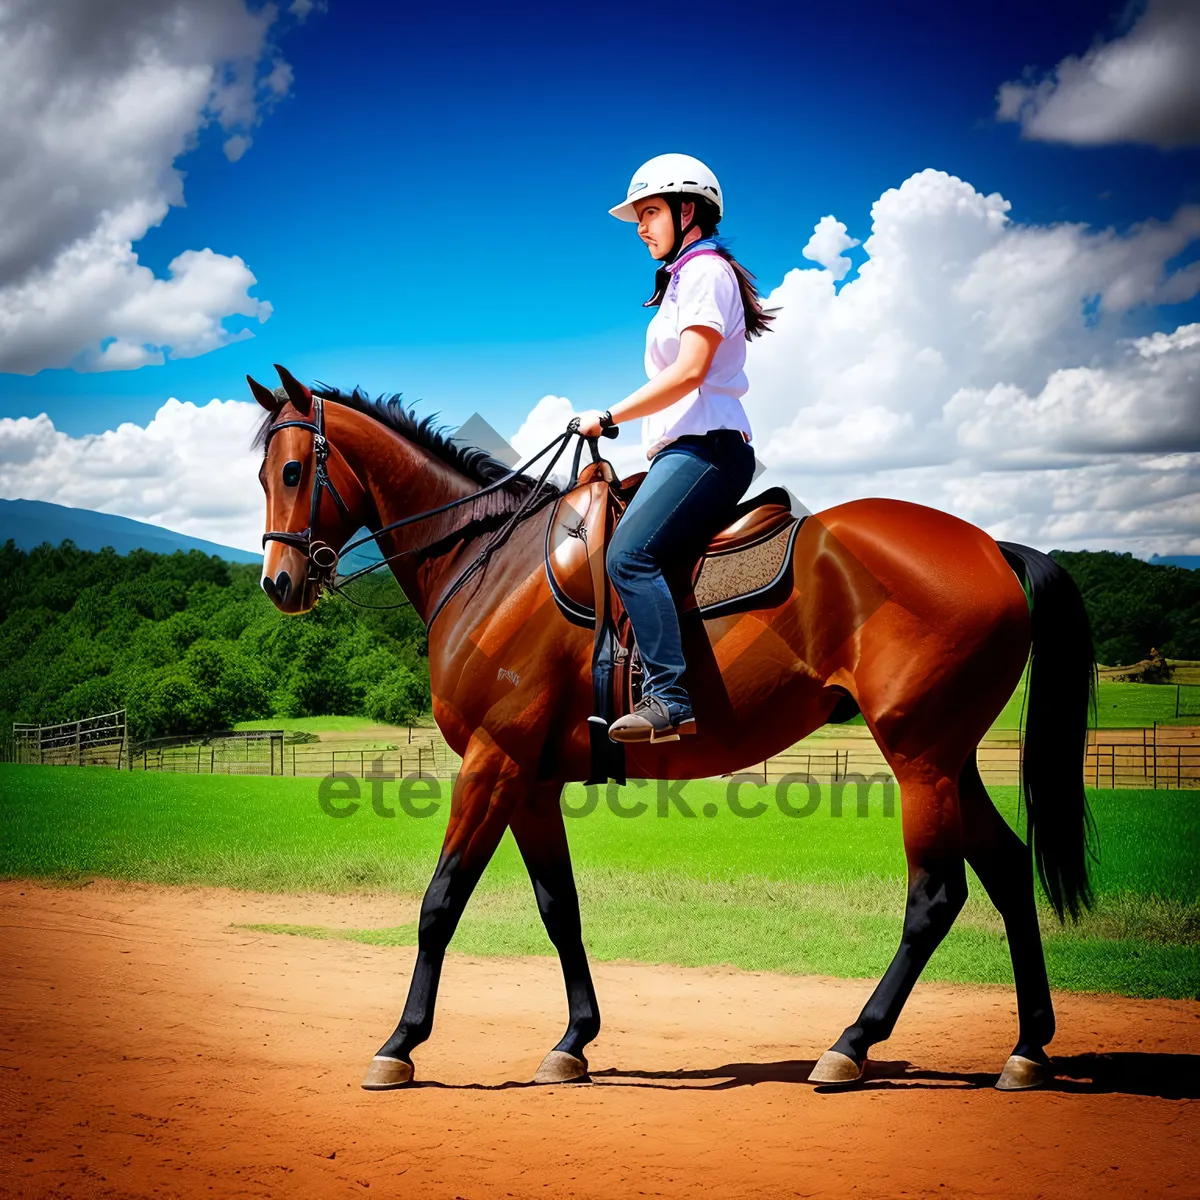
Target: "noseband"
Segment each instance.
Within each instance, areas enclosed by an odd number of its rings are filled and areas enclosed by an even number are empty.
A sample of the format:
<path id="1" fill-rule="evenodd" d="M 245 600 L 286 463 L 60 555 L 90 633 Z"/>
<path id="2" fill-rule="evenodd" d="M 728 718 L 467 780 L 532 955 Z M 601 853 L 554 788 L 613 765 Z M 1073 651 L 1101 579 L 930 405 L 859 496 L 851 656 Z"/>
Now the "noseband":
<path id="1" fill-rule="evenodd" d="M 262 540 L 264 548 L 269 541 L 276 541 L 298 548 L 308 561 L 310 582 L 328 583 L 333 580 L 339 560 L 338 551 L 328 543 L 312 538 L 319 512 L 322 492 L 327 491 L 344 518 L 349 519 L 349 510 L 330 478 L 327 469 L 330 447 L 324 432 L 324 400 L 314 395 L 312 399 L 312 421 L 290 420 L 274 423 L 267 432 L 267 443 L 277 431 L 287 428 L 299 428 L 309 430 L 314 436 L 314 470 L 308 526 L 303 532 L 271 531 L 264 533 Z"/>

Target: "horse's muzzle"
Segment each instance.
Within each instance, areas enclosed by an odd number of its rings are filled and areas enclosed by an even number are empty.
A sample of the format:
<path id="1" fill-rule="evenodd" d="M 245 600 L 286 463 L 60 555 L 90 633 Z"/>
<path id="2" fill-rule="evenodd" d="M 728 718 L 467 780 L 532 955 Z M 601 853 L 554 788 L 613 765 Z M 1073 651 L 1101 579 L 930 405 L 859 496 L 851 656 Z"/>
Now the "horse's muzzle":
<path id="1" fill-rule="evenodd" d="M 286 605 L 292 589 L 292 581 L 288 571 L 281 571 L 273 578 L 265 574 L 261 582 L 261 586 L 268 597 L 279 607 Z"/>

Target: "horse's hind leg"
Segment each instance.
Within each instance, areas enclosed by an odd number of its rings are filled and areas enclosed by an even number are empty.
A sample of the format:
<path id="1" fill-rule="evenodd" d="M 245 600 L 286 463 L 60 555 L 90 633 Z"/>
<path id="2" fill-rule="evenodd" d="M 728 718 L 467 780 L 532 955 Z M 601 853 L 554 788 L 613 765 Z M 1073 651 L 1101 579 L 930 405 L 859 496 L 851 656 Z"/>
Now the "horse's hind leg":
<path id="1" fill-rule="evenodd" d="M 848 1083 L 860 1078 L 871 1046 L 890 1037 L 904 1004 L 925 965 L 947 933 L 966 900 L 967 892 L 960 823 L 957 780 L 918 759 L 894 766 L 901 789 L 906 857 L 908 861 L 908 895 L 900 944 L 891 963 L 855 1023 L 848 1027 L 830 1050 L 821 1057 L 809 1078 L 815 1083 Z"/>
<path id="2" fill-rule="evenodd" d="M 600 1027 L 600 1013 L 581 934 L 579 905 L 560 804 L 561 782 L 537 788 L 513 813 L 510 826 L 529 873 L 539 910 L 548 935 L 559 955 L 568 997 L 568 1027 L 563 1037 L 546 1056 L 534 1079 L 537 1083 L 556 1083 L 584 1079 L 588 1073 L 584 1049 L 598 1034 Z"/>
<path id="3" fill-rule="evenodd" d="M 1054 1035 L 1055 1022 L 1034 898 L 1033 873 L 1029 850 L 996 809 L 983 785 L 973 754 L 964 766 L 960 781 L 964 840 L 967 859 L 1003 918 L 1012 960 L 1018 1005 L 1019 1029 L 1017 1044 L 996 1086 L 1002 1090 L 1019 1090 L 1041 1085 L 1051 1077 L 1052 1069 L 1044 1048 Z"/>

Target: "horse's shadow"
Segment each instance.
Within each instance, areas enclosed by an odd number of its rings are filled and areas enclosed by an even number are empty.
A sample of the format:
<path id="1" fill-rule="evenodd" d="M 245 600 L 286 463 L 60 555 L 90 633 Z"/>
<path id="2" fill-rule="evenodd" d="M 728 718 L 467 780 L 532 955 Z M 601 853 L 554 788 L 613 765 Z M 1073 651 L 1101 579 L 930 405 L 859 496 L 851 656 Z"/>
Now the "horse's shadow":
<path id="1" fill-rule="evenodd" d="M 1055 1078 L 1045 1089 L 1066 1093 L 1139 1095 L 1171 1099 L 1200 1099 L 1200 1055 L 1137 1052 L 1069 1055 L 1053 1059 Z M 731 1063 L 712 1068 L 651 1071 L 613 1067 L 591 1072 L 589 1079 L 600 1086 L 646 1087 L 667 1090 L 717 1091 L 765 1083 L 806 1084 L 815 1060 L 789 1060 L 759 1063 Z M 816 1093 L 913 1088 L 957 1088 L 966 1090 L 992 1088 L 998 1074 L 939 1071 L 920 1068 L 905 1060 L 870 1060 L 863 1080 L 847 1085 L 814 1085 Z M 452 1085 L 420 1079 L 408 1087 L 492 1091 L 544 1086 L 523 1081 L 511 1081 L 499 1084 Z"/>
<path id="2" fill-rule="evenodd" d="M 1200 1099 L 1200 1055 L 1137 1052 L 1067 1055 L 1053 1059 L 1055 1078 L 1047 1089 L 1066 1093 L 1139 1095 L 1173 1099 Z M 760 1063 L 732 1063 L 709 1069 L 663 1071 L 627 1070 L 612 1068 L 592 1072 L 592 1079 L 606 1084 L 676 1089 L 722 1090 L 765 1083 L 806 1084 L 815 1062 L 811 1059 Z M 851 1085 L 815 1085 L 818 1093 L 907 1088 L 991 1088 L 998 1074 L 938 1071 L 920 1068 L 905 1060 L 870 1060 L 863 1079 Z"/>

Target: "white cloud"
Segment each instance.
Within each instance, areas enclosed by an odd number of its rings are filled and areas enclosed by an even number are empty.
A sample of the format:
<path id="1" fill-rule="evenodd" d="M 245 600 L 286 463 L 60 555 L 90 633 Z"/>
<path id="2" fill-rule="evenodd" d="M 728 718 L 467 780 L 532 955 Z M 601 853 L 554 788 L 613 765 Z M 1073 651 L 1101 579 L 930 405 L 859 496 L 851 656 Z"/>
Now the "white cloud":
<path id="1" fill-rule="evenodd" d="M 956 392 L 944 407 L 944 416 L 955 427 L 958 446 L 994 464 L 1010 460 L 1026 463 L 1042 458 L 1051 463 L 1103 454 L 1177 453 L 1187 448 L 1200 448 L 1200 324 L 1191 324 L 1171 334 L 1133 340 L 1125 355 L 1106 367 L 1067 366 L 1052 373 L 1039 393 L 1032 396 L 1016 386 L 1000 383 L 987 390 L 967 387 Z"/>
<path id="2" fill-rule="evenodd" d="M 230 163 L 236 163 L 243 157 L 252 144 L 252 138 L 244 134 L 236 134 L 226 139 L 223 145 L 223 151 Z"/>
<path id="3" fill-rule="evenodd" d="M 567 398 L 547 394 L 539 400 L 509 441 L 524 462 L 564 431 L 570 419 L 578 413 Z M 618 439 L 600 442 L 604 455 L 622 476 L 645 470 L 647 465 L 637 424 L 623 427 Z M 569 475 L 575 446 L 573 442 L 550 477 L 561 486 Z M 543 458 L 530 468 L 530 473 L 539 476 L 547 459 Z M 585 447 L 582 462 L 591 461 Z"/>
<path id="4" fill-rule="evenodd" d="M 769 469 L 754 487 L 781 482 L 813 510 L 862 496 L 883 495 L 920 502 L 956 513 L 998 535 L 1043 546 L 1129 549 L 1139 553 L 1200 553 L 1200 324 L 1131 337 L 1127 317 L 1134 310 L 1188 299 L 1200 292 L 1200 273 L 1194 265 L 1172 271 L 1169 263 L 1200 240 L 1200 207 L 1183 207 L 1167 222 L 1148 222 L 1121 233 L 1073 224 L 1021 225 L 1001 195 L 983 195 L 961 179 L 933 170 L 918 173 L 874 203 L 864 264 L 839 290 L 837 258 L 850 241 L 844 223 L 825 216 L 805 254 L 837 269 L 792 269 L 764 303 L 780 310 L 772 331 L 748 347 L 748 406 L 758 454 Z M 531 449 L 543 443 L 571 413 L 568 400 L 547 396 L 522 428 Z M 637 444 L 636 427 L 621 437 Z"/>
<path id="5" fill-rule="evenodd" d="M 1004 83 L 999 90 L 997 115 L 1000 120 L 1020 122 L 1023 135 L 1032 139 L 1090 145 L 1125 142 L 1146 143 L 1166 148 L 1200 144 L 1200 5 L 1194 0 L 1149 0 L 1142 15 L 1124 37 L 1097 43 L 1081 57 L 1069 56 L 1044 78 Z"/>
<path id="6" fill-rule="evenodd" d="M 271 305 L 248 295 L 256 279 L 240 257 L 219 255 L 210 250 L 186 251 L 168 264 L 169 278 L 161 279 L 140 263 L 128 241 L 107 227 L 85 241 L 75 244 L 57 258 L 52 268 L 0 292 L 0 369 L 31 374 L 48 365 L 64 365 L 71 360 L 82 370 L 130 369 L 163 362 L 167 346 L 173 358 L 193 357 L 251 335 L 247 332 L 231 333 L 222 322 L 234 313 L 264 321 L 271 314 Z"/>
<path id="7" fill-rule="evenodd" d="M 288 11 L 302 23 L 313 11 L 322 12 L 327 10 L 327 0 L 291 0 Z"/>
<path id="8" fill-rule="evenodd" d="M 265 320 L 271 307 L 248 296 L 255 279 L 241 259 L 203 250 L 179 254 L 164 281 L 139 264 L 133 245 L 183 199 L 183 182 L 175 160 L 195 145 L 200 129 L 213 122 L 226 132 L 225 153 L 234 162 L 250 145 L 249 130 L 290 85 L 291 69 L 267 46 L 275 6 L 248 9 L 243 0 L 115 0 L 100 6 L 89 0 L 0 0 L 0 371 L 31 373 L 48 366 L 119 370 L 205 352 L 239 337 L 223 328 L 223 319 L 238 314 Z"/>
<path id="9" fill-rule="evenodd" d="M 1130 311 L 1196 295 L 1200 281 L 1190 267 L 1171 272 L 1166 264 L 1200 240 L 1196 209 L 1119 233 L 1071 224 L 1031 227 L 1011 219 L 1009 202 L 941 172 L 924 171 L 884 194 L 874 205 L 863 265 L 839 290 L 827 268 L 791 270 L 765 302 L 780 309 L 774 331 L 749 345 L 749 408 L 758 454 L 770 469 L 754 486 L 783 483 L 813 511 L 866 495 L 892 496 L 951 511 L 999 536 L 1050 548 L 1114 548 L 1140 553 L 1200 553 L 1200 322 L 1132 336 L 1126 322 Z M 97 437 L 73 438 L 56 430 L 48 417 L 0 421 L 0 493 L 100 509 L 248 549 L 258 547 L 263 510 L 249 438 L 261 412 L 255 404 L 226 401 L 199 407 L 170 400 L 145 429 L 127 424 Z M 526 457 L 561 432 L 575 411 L 569 399 L 549 394 L 537 401 L 511 442 Z M 622 474 L 645 468 L 636 422 L 604 448 Z M 139 348 L 118 340 L 103 353 L 136 356 Z M 147 301 L 162 320 L 170 304 Z"/>
<path id="10" fill-rule="evenodd" d="M 283 96 L 288 93 L 294 80 L 293 68 L 284 59 L 276 59 L 270 72 L 263 81 L 263 85 L 272 93 L 277 96 Z"/>
<path id="11" fill-rule="evenodd" d="M 261 549 L 264 503 L 257 477 L 260 454 L 251 448 L 251 439 L 263 413 L 256 403 L 214 400 L 202 407 L 169 399 L 145 428 L 129 422 L 101 434 L 75 438 L 56 429 L 46 413 L 33 418 L 0 419 L 0 494 L 102 511 L 156 524 L 186 534 L 249 550 Z"/>
<path id="12" fill-rule="evenodd" d="M 843 255 L 843 251 L 860 244 L 859 240 L 848 237 L 846 226 L 831 216 L 824 216 L 818 223 L 811 238 L 802 251 L 803 257 L 818 263 L 827 270 L 835 281 L 841 281 L 852 267 L 852 261 Z"/>

